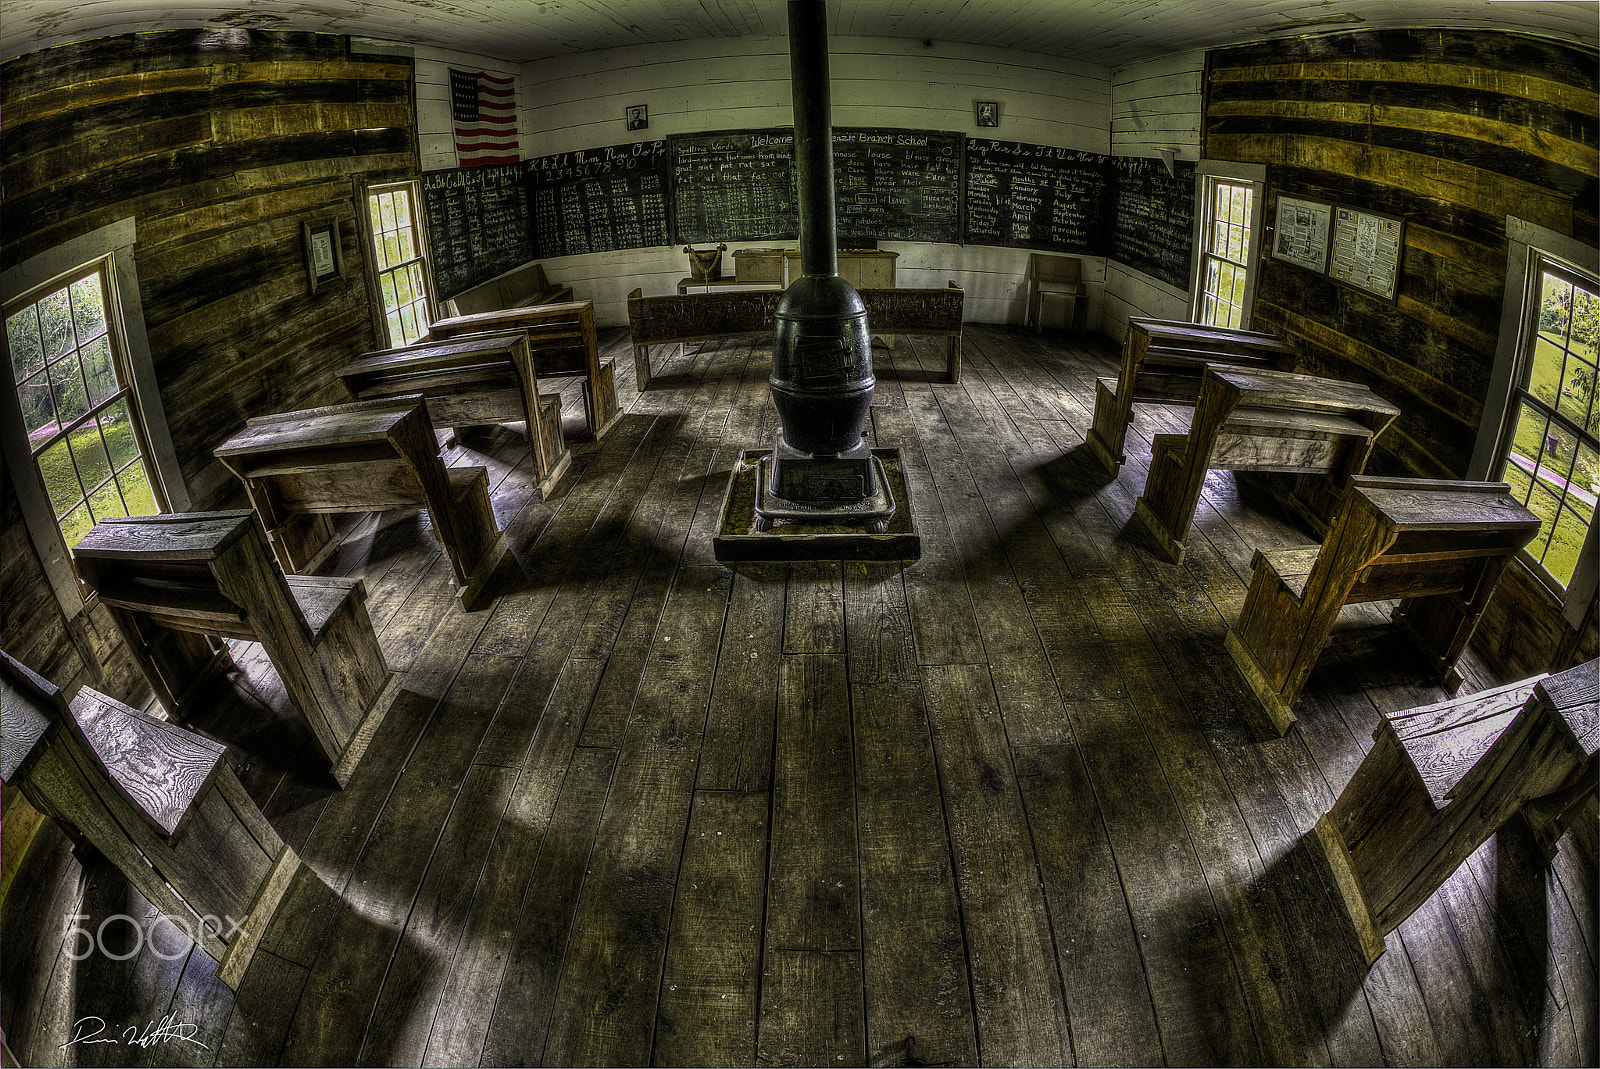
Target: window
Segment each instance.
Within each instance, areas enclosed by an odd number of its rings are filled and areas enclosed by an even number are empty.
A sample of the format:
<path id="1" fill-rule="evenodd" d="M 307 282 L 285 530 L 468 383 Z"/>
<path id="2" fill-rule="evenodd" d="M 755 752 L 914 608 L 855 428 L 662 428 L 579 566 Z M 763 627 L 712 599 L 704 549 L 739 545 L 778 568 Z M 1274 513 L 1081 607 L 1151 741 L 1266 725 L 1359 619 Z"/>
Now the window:
<path id="1" fill-rule="evenodd" d="M 375 252 L 385 324 L 390 347 L 397 347 L 417 341 L 428 331 L 430 324 L 424 253 L 417 213 L 418 201 L 416 182 L 372 188 L 368 192 L 369 221 Z"/>
<path id="2" fill-rule="evenodd" d="M 1600 322 L 1600 288 L 1595 279 L 1536 252 L 1530 273 L 1534 285 L 1521 331 L 1519 368 L 1513 379 L 1499 447 L 1498 469 L 1491 474 L 1511 485 L 1514 495 L 1542 520 L 1542 528 L 1525 550 L 1553 581 L 1565 589 L 1574 575 L 1600 492 L 1600 447 L 1597 443 L 1597 326 Z"/>
<path id="3" fill-rule="evenodd" d="M 145 459 L 150 452 L 138 414 L 123 346 L 117 336 L 110 300 L 109 261 L 103 260 L 65 279 L 51 284 L 6 307 L 6 336 L 15 388 L 29 451 L 44 483 L 54 521 L 69 550 L 105 517 L 155 514 L 162 506 Z"/>
<path id="4" fill-rule="evenodd" d="M 1202 283 L 1198 323 L 1238 329 L 1243 326 L 1251 239 L 1254 191 L 1251 185 L 1213 179 L 1209 184 L 1206 245 L 1201 258 Z"/>

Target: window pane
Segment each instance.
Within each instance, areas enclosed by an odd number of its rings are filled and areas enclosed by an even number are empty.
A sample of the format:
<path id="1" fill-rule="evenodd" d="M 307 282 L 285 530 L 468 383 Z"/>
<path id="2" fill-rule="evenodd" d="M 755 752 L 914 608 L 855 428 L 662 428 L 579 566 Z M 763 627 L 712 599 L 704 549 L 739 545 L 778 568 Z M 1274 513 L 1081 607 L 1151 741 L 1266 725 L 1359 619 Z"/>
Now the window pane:
<path id="1" fill-rule="evenodd" d="M 404 334 L 403 326 L 397 311 L 390 311 L 387 315 L 390 343 L 395 346 L 406 344 Z"/>
<path id="2" fill-rule="evenodd" d="M 88 385 L 90 405 L 99 404 L 118 390 L 118 383 L 112 361 L 109 337 L 103 334 L 78 351 Z"/>
<path id="3" fill-rule="evenodd" d="M 385 236 L 383 246 L 383 261 L 385 267 L 392 267 L 402 262 L 399 238 L 397 234 L 391 233 Z"/>
<path id="4" fill-rule="evenodd" d="M 80 345 L 104 333 L 106 329 L 106 323 L 100 276 L 98 272 L 71 285 L 71 301 Z"/>
<path id="5" fill-rule="evenodd" d="M 1531 476 L 1521 466 L 1508 463 L 1500 478 L 1510 486 L 1512 495 L 1519 503 L 1526 503 L 1531 490 L 1532 482 Z"/>
<path id="6" fill-rule="evenodd" d="M 1535 470 L 1542 453 L 1547 426 L 1547 418 L 1530 404 L 1521 403 L 1512 450 L 1507 466 L 1515 465 L 1531 475 Z"/>
<path id="7" fill-rule="evenodd" d="M 51 386 L 60 420 L 64 424 L 70 423 L 87 412 L 89 407 L 77 359 L 69 356 L 50 366 L 49 373 Z"/>
<path id="8" fill-rule="evenodd" d="M 142 460 L 136 460 L 119 472 L 117 478 L 129 515 L 153 515 L 161 511 L 155 499 L 148 475 Z"/>
<path id="9" fill-rule="evenodd" d="M 31 445 L 36 446 L 38 440 L 58 430 L 52 391 L 47 373 L 41 369 L 38 373 L 18 386 L 19 404 Z"/>
<path id="10" fill-rule="evenodd" d="M 80 479 L 85 490 L 92 491 L 101 483 L 111 476 L 112 469 L 96 423 L 92 423 L 71 433 L 68 437 L 72 455 L 77 466 Z"/>
<path id="11" fill-rule="evenodd" d="M 8 345 L 10 349 L 13 368 L 14 381 L 20 381 L 44 366 L 44 356 L 34 309 L 30 306 L 8 318 L 6 323 Z"/>
<path id="12" fill-rule="evenodd" d="M 379 197 L 380 217 L 380 229 L 386 232 L 391 231 L 395 228 L 395 220 L 393 208 L 393 194 L 384 194 Z"/>
<path id="13" fill-rule="evenodd" d="M 87 504 L 79 504 L 71 513 L 58 521 L 63 539 L 69 549 L 74 546 L 93 529 L 94 520 Z"/>
<path id="14" fill-rule="evenodd" d="M 1591 363 L 1596 362 L 1597 350 L 1597 335 L 1600 331 L 1600 297 L 1580 287 L 1576 287 L 1574 295 L 1570 348 Z"/>
<path id="15" fill-rule="evenodd" d="M 90 510 L 96 522 L 111 517 L 124 516 L 128 514 L 116 482 L 112 480 L 93 492 L 89 498 Z"/>
<path id="16" fill-rule="evenodd" d="M 410 208 L 408 191 L 402 188 L 394 192 L 395 202 L 395 226 L 406 226 L 410 224 Z"/>
<path id="17" fill-rule="evenodd" d="M 409 272 L 402 269 L 394 273 L 397 301 L 401 304 L 407 304 L 416 298 L 411 288 Z"/>
<path id="18" fill-rule="evenodd" d="M 1572 295 L 1571 284 L 1547 272 L 1543 277 L 1539 326 L 1539 332 L 1558 342 L 1564 341 L 1569 323 Z"/>
<path id="19" fill-rule="evenodd" d="M 1568 504 L 1562 508 L 1551 532 L 1542 562 L 1556 580 L 1564 586 L 1570 582 L 1580 556 L 1590 513 L 1579 514 L 1571 508 L 1569 499 Z"/>
<path id="20" fill-rule="evenodd" d="M 128 415 L 127 401 L 123 400 L 115 403 L 100 414 L 98 419 L 111 460 L 113 468 L 120 469 L 138 455 L 138 447 Z"/>
<path id="21" fill-rule="evenodd" d="M 75 345 L 66 288 L 44 297 L 38 304 L 43 351 L 47 360 L 54 359 L 70 351 Z"/>
<path id="22" fill-rule="evenodd" d="M 412 233 L 409 227 L 399 233 L 399 255 L 402 262 L 414 259 L 416 255 Z"/>
<path id="23" fill-rule="evenodd" d="M 1556 407 L 1565 357 L 1563 349 L 1556 343 L 1542 335 L 1536 340 L 1534 355 L 1529 372 L 1528 391 L 1551 407 Z"/>
<path id="24" fill-rule="evenodd" d="M 80 484 L 66 440 L 62 439 L 38 456 L 39 467 L 55 514 L 58 518 L 62 516 L 83 498 L 84 492 Z"/>

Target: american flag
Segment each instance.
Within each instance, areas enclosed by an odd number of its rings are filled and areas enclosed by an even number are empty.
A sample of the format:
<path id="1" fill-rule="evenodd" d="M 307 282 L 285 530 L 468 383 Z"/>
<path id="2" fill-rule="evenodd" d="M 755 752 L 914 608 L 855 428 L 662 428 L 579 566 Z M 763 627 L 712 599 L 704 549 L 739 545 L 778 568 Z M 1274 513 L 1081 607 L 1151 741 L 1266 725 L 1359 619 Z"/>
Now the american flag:
<path id="1" fill-rule="evenodd" d="M 513 79 L 480 72 L 463 71 L 452 68 L 450 74 L 455 143 L 458 166 L 464 167 L 511 163 L 519 160 Z"/>

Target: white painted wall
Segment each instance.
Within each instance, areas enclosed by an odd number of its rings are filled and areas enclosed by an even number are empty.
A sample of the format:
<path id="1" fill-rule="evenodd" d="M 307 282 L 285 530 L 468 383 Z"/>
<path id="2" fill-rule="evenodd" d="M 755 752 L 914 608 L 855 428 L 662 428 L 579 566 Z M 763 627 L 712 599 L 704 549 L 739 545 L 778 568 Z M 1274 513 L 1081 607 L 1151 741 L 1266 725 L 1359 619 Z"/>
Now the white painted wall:
<path id="1" fill-rule="evenodd" d="M 1176 148 L 1176 159 L 1194 162 L 1199 160 L 1205 56 L 1202 50 L 1113 69 L 1111 80 L 1110 152 L 1115 155 L 1155 157 L 1159 148 Z M 1131 315 L 1183 320 L 1189 319 L 1190 293 L 1112 261 L 1106 265 L 1105 294 L 1098 329 L 1121 344 Z"/>
<path id="2" fill-rule="evenodd" d="M 516 70 L 523 158 L 695 132 L 792 125 L 787 37 L 714 39 L 614 49 L 523 65 Z M 942 130 L 1105 153 L 1111 152 L 1111 72 L 1107 68 L 1019 50 L 884 38 L 835 38 L 829 41 L 834 125 Z M 884 241 L 879 247 L 900 253 L 896 279 L 901 286 L 942 286 L 952 279 L 966 290 L 966 316 L 971 321 L 1019 323 L 1023 320 L 1028 249 Z M 669 246 L 554 258 L 544 261 L 546 275 L 594 301 L 599 324 L 626 324 L 626 293 L 639 286 L 648 294 L 670 293 L 689 271 L 680 246 Z M 418 144 L 425 169 L 453 165 L 447 80 L 450 62 L 503 74 L 505 68 L 435 50 L 417 49 Z M 1083 257 L 1084 274 L 1090 285 L 1089 323 L 1096 323 L 1107 270 L 1102 258 Z M 975 125 L 974 102 L 981 99 L 1000 102 L 1001 126 L 981 131 Z M 648 105 L 650 127 L 643 133 L 626 131 L 623 110 L 634 103 Z"/>

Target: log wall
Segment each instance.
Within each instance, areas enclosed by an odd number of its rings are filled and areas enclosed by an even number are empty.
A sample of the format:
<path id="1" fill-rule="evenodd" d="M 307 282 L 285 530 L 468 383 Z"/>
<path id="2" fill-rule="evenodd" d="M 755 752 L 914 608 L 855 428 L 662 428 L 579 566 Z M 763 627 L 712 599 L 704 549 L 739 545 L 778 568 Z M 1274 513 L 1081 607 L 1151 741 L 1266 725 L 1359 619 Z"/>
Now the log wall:
<path id="1" fill-rule="evenodd" d="M 1597 243 L 1597 57 L 1595 52 L 1522 35 L 1493 32 L 1395 30 L 1340 33 L 1219 50 L 1210 53 L 1203 132 L 1206 157 L 1268 165 L 1267 218 L 1270 227 L 1280 194 L 1348 204 L 1405 218 L 1405 242 L 1397 300 L 1389 302 L 1295 266 L 1263 258 L 1254 311 L 1254 327 L 1290 336 L 1303 348 L 1305 370 L 1364 383 L 1401 407 L 1403 414 L 1379 442 L 1368 470 L 1435 478 L 1465 478 L 1485 406 L 1498 338 L 1507 265 L 1507 215 L 1525 219 L 1594 247 Z M 1556 598 L 1522 569 L 1512 569 L 1474 643 L 1510 679 L 1546 669 L 1560 625 Z M 1594 648 L 1592 620 L 1582 645 Z"/>
<path id="2" fill-rule="evenodd" d="M 3 117 L 3 267 L 7 268 L 113 221 L 131 216 L 138 222 L 135 258 L 153 364 L 181 470 L 195 508 L 212 507 L 236 490 L 210 449 L 254 415 L 343 398 L 331 372 L 354 355 L 378 347 L 367 294 L 367 261 L 356 226 L 356 183 L 412 176 L 418 168 L 410 59 L 350 54 L 345 36 L 237 30 L 189 30 L 110 37 L 23 55 L 0 66 L 0 113 Z M 68 623 L 51 593 L 9 484 L 0 493 L 0 584 L 5 588 L 4 646 L 64 687 L 95 679 L 116 693 L 120 670 L 101 680 L 116 651 L 91 611 Z M 301 234 L 302 222 L 337 219 L 347 276 L 310 294 Z"/>

